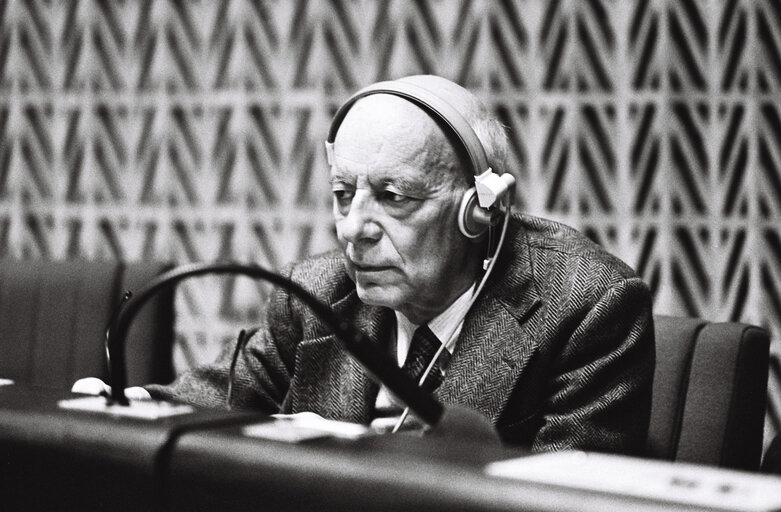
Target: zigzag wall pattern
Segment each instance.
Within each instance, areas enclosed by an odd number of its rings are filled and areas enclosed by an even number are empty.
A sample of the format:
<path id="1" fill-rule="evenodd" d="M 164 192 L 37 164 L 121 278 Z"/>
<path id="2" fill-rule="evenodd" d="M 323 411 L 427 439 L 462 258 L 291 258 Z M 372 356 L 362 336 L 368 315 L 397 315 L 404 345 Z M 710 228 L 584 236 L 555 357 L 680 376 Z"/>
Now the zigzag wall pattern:
<path id="1" fill-rule="evenodd" d="M 22 258 L 165 259 L 180 262 L 232 257 L 278 268 L 290 260 L 334 246 L 322 141 L 332 112 L 353 90 L 374 81 L 415 73 L 439 73 L 477 91 L 511 130 L 510 163 L 519 181 L 518 203 L 524 210 L 570 223 L 624 258 L 651 284 L 657 312 L 750 322 L 768 327 L 774 336 L 774 353 L 781 353 L 781 6 L 773 0 L 565 0 L 543 1 L 440 0 L 220 1 L 152 0 L 127 2 L 0 0 L 0 256 Z M 210 359 L 238 325 L 257 320 L 266 288 L 256 282 L 202 279 L 185 284 L 179 295 L 179 365 Z M 781 430 L 781 371 L 775 361 L 768 428 Z"/>

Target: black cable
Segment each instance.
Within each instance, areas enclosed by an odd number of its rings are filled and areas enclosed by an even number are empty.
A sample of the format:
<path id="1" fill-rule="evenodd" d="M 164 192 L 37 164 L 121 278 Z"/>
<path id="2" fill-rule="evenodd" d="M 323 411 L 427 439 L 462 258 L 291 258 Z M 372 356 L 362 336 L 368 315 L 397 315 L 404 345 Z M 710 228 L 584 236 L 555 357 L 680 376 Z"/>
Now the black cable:
<path id="1" fill-rule="evenodd" d="M 110 320 L 105 330 L 104 346 L 107 369 L 109 380 L 111 380 L 111 353 L 109 349 L 109 339 L 111 331 L 115 326 L 122 308 L 133 295 L 132 291 L 128 290 L 125 292 L 112 313 Z"/>
<path id="2" fill-rule="evenodd" d="M 380 383 L 384 385 L 415 412 L 420 419 L 433 426 L 439 422 L 443 413 L 443 406 L 429 394 L 419 389 L 414 381 L 393 362 L 388 354 L 378 350 L 359 329 L 341 317 L 299 285 L 280 275 L 257 266 L 232 263 L 195 263 L 177 267 L 156 277 L 137 293 L 120 314 L 115 327 L 110 330 L 108 344 L 110 359 L 112 392 L 109 401 L 122 405 L 130 405 L 124 392 L 127 382 L 125 362 L 125 342 L 128 329 L 133 319 L 144 303 L 161 289 L 169 288 L 185 278 L 207 274 L 241 274 L 251 277 L 266 280 L 292 293 L 311 309 L 318 317 L 332 329 L 350 355 L 355 359 Z"/>

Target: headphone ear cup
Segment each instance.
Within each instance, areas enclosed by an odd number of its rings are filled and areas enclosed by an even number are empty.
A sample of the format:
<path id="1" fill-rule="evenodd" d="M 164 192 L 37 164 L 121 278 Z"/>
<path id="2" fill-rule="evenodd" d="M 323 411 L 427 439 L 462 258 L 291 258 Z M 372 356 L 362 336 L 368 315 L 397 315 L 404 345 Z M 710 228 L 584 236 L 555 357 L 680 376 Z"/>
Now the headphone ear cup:
<path id="1" fill-rule="evenodd" d="M 473 239 L 477 238 L 484 233 L 488 226 L 484 220 L 480 222 L 486 216 L 481 212 L 477 212 L 480 208 L 475 188 L 473 187 L 465 191 L 462 198 L 458 216 L 458 224 L 460 232 L 468 238 Z"/>

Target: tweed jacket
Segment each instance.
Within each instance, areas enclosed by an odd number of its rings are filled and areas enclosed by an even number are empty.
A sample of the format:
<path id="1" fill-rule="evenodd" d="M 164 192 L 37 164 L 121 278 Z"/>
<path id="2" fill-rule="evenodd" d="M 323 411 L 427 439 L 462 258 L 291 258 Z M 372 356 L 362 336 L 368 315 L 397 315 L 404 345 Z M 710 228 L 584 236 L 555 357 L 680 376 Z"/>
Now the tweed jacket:
<path id="1" fill-rule="evenodd" d="M 646 285 L 626 265 L 575 230 L 555 222 L 524 215 L 514 215 L 492 277 L 467 316 L 444 379 L 434 396 L 444 404 L 456 404 L 475 409 L 490 419 L 506 442 L 528 445 L 536 452 L 568 448 L 639 455 L 645 442 L 648 427 L 655 356 L 650 293 Z M 365 423 L 371 422 L 378 387 L 360 365 L 345 352 L 331 331 L 302 303 L 279 288 L 270 297 L 265 321 L 238 359 L 232 406 L 287 413 L 311 411 L 328 418 Z M 387 350 L 394 327 L 394 314 L 390 309 L 366 305 L 359 300 L 354 285 L 344 271 L 340 252 L 331 252 L 291 265 L 286 274 L 344 317 L 355 323 L 380 350 Z M 169 386 L 146 386 L 153 396 L 209 406 L 224 404 L 231 348 L 215 364 L 188 371 Z"/>

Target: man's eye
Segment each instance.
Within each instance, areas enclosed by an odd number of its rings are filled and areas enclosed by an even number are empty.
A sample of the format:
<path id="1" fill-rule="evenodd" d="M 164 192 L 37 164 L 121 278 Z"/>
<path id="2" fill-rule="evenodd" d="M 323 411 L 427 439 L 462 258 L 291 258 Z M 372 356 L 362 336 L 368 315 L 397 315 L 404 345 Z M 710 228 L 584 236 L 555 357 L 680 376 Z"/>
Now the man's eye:
<path id="1" fill-rule="evenodd" d="M 354 192 L 352 191 L 341 189 L 336 189 L 332 191 L 335 199 L 341 203 L 344 202 L 350 202 L 354 196 Z"/>
<path id="2" fill-rule="evenodd" d="M 345 215 L 349 209 L 351 205 L 354 195 L 354 191 L 350 190 L 340 189 L 333 189 L 333 193 L 335 204 L 338 208 L 341 213 Z"/>
<path id="3" fill-rule="evenodd" d="M 385 190 L 380 193 L 380 199 L 384 202 L 394 204 L 400 204 L 410 200 L 410 197 L 400 194 L 394 192 L 389 190 Z"/>

